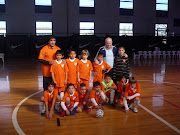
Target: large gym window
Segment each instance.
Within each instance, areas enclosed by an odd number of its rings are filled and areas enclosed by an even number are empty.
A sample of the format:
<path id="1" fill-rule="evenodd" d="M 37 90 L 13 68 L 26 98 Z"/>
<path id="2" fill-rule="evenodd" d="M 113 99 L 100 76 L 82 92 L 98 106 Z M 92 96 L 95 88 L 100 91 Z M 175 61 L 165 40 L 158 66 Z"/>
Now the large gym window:
<path id="1" fill-rule="evenodd" d="M 94 7 L 94 0 L 79 0 L 79 7 Z"/>
<path id="2" fill-rule="evenodd" d="M 125 35 L 129 36 L 133 36 L 133 23 L 119 23 L 119 36 Z"/>
<path id="3" fill-rule="evenodd" d="M 36 35 L 52 35 L 52 22 L 42 22 L 38 21 L 37 23 L 36 21 Z"/>
<path id="4" fill-rule="evenodd" d="M 52 1 L 50 0 L 35 0 L 35 5 L 44 6 L 52 6 Z"/>
<path id="5" fill-rule="evenodd" d="M 94 4 L 95 6 L 95 1 L 93 0 L 79 0 L 79 13 L 82 14 L 95 14 L 95 7 Z"/>
<path id="6" fill-rule="evenodd" d="M 94 35 L 94 22 L 80 22 L 80 35 Z"/>
<path id="7" fill-rule="evenodd" d="M 0 35 L 5 35 L 6 33 L 6 21 L 0 21 Z"/>
<path id="8" fill-rule="evenodd" d="M 168 0 L 156 0 L 156 10 L 163 11 L 168 11 Z"/>
<path id="9" fill-rule="evenodd" d="M 167 36 L 167 31 L 166 33 L 167 28 L 167 24 L 156 24 L 155 27 L 155 36 Z"/>
<path id="10" fill-rule="evenodd" d="M 5 0 L 0 0 L 0 4 L 3 4 L 1 5 L 5 4 Z"/>
<path id="11" fill-rule="evenodd" d="M 120 0 L 120 8 L 125 9 L 133 9 L 133 0 Z"/>

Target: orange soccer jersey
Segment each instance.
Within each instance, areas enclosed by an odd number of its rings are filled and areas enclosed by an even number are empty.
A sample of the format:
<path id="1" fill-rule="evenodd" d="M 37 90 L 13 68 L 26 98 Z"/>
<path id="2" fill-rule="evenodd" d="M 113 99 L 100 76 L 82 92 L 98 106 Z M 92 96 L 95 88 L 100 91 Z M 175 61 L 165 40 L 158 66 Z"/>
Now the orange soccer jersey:
<path id="1" fill-rule="evenodd" d="M 83 102 L 86 101 L 87 102 L 86 96 L 87 96 L 88 91 L 87 89 L 86 93 L 82 94 L 78 89 L 79 102 L 78 106 L 84 105 L 83 104 Z"/>
<path id="2" fill-rule="evenodd" d="M 57 50 L 62 50 L 57 46 L 56 45 L 52 48 L 48 45 L 47 45 L 43 47 L 40 52 L 39 55 L 38 59 L 42 59 L 48 61 L 49 61 L 55 60 L 56 56 L 55 58 L 55 54 Z M 49 65 L 41 64 L 42 72 L 43 76 L 47 77 L 51 77 L 50 68 L 52 66 Z"/>
<path id="3" fill-rule="evenodd" d="M 123 94 L 122 96 L 123 92 L 125 92 L 123 89 L 123 87 L 122 82 L 119 82 L 118 85 L 117 92 L 120 92 L 120 98 L 119 103 L 123 103 Z M 126 85 L 126 89 L 129 84 L 128 82 Z"/>
<path id="4" fill-rule="evenodd" d="M 51 68 L 50 72 L 53 72 L 54 74 L 54 75 L 56 82 L 57 82 L 56 87 L 64 87 L 65 76 L 65 72 L 68 72 L 69 71 L 67 65 L 63 63 L 61 62 L 63 61 L 59 62 L 56 60 L 55 64 L 51 66 Z"/>
<path id="5" fill-rule="evenodd" d="M 44 90 L 44 101 L 47 102 L 52 102 L 53 99 L 56 100 L 58 92 L 55 90 L 54 90 L 51 92 L 50 93 L 47 89 L 45 92 Z"/>
<path id="6" fill-rule="evenodd" d="M 94 82 L 98 81 L 101 82 L 104 80 L 104 74 L 101 72 L 104 70 L 108 69 L 108 70 L 112 68 L 104 61 L 103 61 L 99 64 L 95 64 L 95 62 L 93 62 L 93 68 L 96 73 L 97 73 L 94 77 Z"/>
<path id="7" fill-rule="evenodd" d="M 67 92 L 65 92 L 62 102 L 65 102 L 67 97 L 71 98 L 70 99 L 70 106 L 74 105 L 75 102 L 79 102 L 78 92 L 77 91 L 73 91 L 75 92 L 71 95 Z"/>
<path id="8" fill-rule="evenodd" d="M 125 92 L 124 97 L 131 96 L 137 93 L 141 94 L 140 93 L 140 84 L 138 83 L 136 83 L 136 87 L 133 89 L 130 88 L 130 85 L 127 86 Z M 138 97 L 139 97 L 139 96 L 138 95 Z"/>
<path id="9" fill-rule="evenodd" d="M 100 92 L 95 92 L 97 91 L 93 90 L 90 92 L 89 98 L 91 98 L 89 99 L 94 98 L 97 104 L 98 104 L 99 100 L 101 97 Z M 93 104 L 93 106 L 94 106 L 94 105 Z"/>
<path id="10" fill-rule="evenodd" d="M 77 88 L 77 68 L 79 60 L 76 58 L 74 60 L 68 59 L 66 59 L 66 63 L 69 70 L 68 74 L 68 78 L 67 83 L 70 84 L 70 83 L 74 84 L 75 88 Z"/>
<path id="11" fill-rule="evenodd" d="M 80 74 L 80 79 L 89 80 L 90 72 L 91 70 L 92 72 L 93 68 L 90 60 L 88 60 L 85 62 L 84 63 L 81 59 L 78 63 L 78 67 L 77 70 Z"/>

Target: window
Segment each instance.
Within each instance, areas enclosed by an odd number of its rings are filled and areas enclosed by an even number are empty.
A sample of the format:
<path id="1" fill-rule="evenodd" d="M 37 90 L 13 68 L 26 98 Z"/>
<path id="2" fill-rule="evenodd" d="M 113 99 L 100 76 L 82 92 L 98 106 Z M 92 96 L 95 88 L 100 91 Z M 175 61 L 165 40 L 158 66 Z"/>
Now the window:
<path id="1" fill-rule="evenodd" d="M 6 21 L 0 21 L 0 35 L 2 35 L 6 34 Z"/>
<path id="2" fill-rule="evenodd" d="M 168 0 L 156 0 L 156 10 L 163 11 L 168 11 Z"/>
<path id="3" fill-rule="evenodd" d="M 125 35 L 132 36 L 133 36 L 133 23 L 120 23 L 119 26 L 119 36 Z"/>
<path id="4" fill-rule="evenodd" d="M 94 0 L 79 0 L 79 7 L 94 7 Z"/>
<path id="5" fill-rule="evenodd" d="M 36 22 L 36 35 L 52 35 L 52 22 Z"/>
<path id="6" fill-rule="evenodd" d="M 168 24 L 156 24 L 155 27 L 155 36 L 167 36 L 167 31 L 166 33 L 167 25 Z"/>
<path id="7" fill-rule="evenodd" d="M 5 4 L 5 0 L 0 0 L 0 4 L 4 5 Z"/>
<path id="8" fill-rule="evenodd" d="M 51 0 L 35 0 L 35 5 L 46 6 L 52 6 L 52 4 Z"/>
<path id="9" fill-rule="evenodd" d="M 125 9 L 133 9 L 133 0 L 120 0 L 120 8 Z"/>
<path id="10" fill-rule="evenodd" d="M 80 22 L 80 35 L 94 35 L 94 22 Z"/>

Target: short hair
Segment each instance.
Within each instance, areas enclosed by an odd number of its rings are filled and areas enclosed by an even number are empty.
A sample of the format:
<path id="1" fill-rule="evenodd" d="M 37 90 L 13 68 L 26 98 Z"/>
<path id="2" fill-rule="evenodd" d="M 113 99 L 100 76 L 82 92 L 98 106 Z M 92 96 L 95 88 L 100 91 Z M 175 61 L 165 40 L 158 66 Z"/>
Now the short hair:
<path id="1" fill-rule="evenodd" d="M 120 49 L 124 49 L 125 51 L 125 47 L 123 46 L 121 46 L 117 49 L 119 50 Z"/>
<path id="2" fill-rule="evenodd" d="M 48 41 L 52 40 L 50 39 L 55 39 L 57 38 L 53 35 L 52 35 L 48 37 L 49 40 Z"/>
<path id="3" fill-rule="evenodd" d="M 73 50 L 76 54 L 76 50 L 74 49 L 70 49 L 68 54 L 70 54 Z"/>
<path id="4" fill-rule="evenodd" d="M 90 54 L 88 50 L 87 49 L 83 49 L 85 50 L 82 50 L 81 55 L 83 55 L 84 54 L 89 56 Z"/>
<path id="5" fill-rule="evenodd" d="M 103 55 L 104 58 L 104 53 L 100 52 L 99 51 L 98 56 Z"/>
<path id="6" fill-rule="evenodd" d="M 56 56 L 57 54 L 61 54 L 63 57 L 64 53 L 62 50 L 57 50 L 56 52 Z"/>
<path id="7" fill-rule="evenodd" d="M 93 86 L 96 87 L 97 86 L 101 86 L 100 82 L 99 81 L 95 81 L 97 82 L 94 82 Z"/>
<path id="8" fill-rule="evenodd" d="M 86 87 L 86 84 L 85 83 L 81 83 L 80 86 L 81 87 Z"/>
<path id="9" fill-rule="evenodd" d="M 113 78 L 112 77 L 110 73 L 106 73 L 105 75 L 105 79 L 107 77 Z"/>
<path id="10" fill-rule="evenodd" d="M 47 82 L 48 88 L 51 84 L 54 88 L 55 87 L 55 83 L 52 81 L 48 81 L 50 82 Z"/>
<path id="11" fill-rule="evenodd" d="M 107 37 L 105 40 L 105 42 L 109 39 L 113 42 L 111 37 Z"/>
<path id="12" fill-rule="evenodd" d="M 129 80 L 129 84 L 137 83 L 137 79 L 136 81 L 135 77 L 130 77 Z"/>
<path id="13" fill-rule="evenodd" d="M 70 83 L 69 83 L 67 87 L 68 88 L 71 86 L 75 87 L 74 86 L 74 84 Z"/>

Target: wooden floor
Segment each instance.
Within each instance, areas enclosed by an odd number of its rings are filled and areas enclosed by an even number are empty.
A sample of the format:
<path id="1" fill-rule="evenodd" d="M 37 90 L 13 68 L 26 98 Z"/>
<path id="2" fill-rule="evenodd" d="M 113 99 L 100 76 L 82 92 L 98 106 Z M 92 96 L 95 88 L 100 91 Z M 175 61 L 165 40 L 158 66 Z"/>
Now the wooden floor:
<path id="1" fill-rule="evenodd" d="M 47 120 L 44 116 L 40 116 L 40 109 L 39 104 L 40 96 L 43 94 L 42 89 L 42 77 L 40 64 L 38 64 L 36 59 L 8 58 L 5 62 L 5 67 L 3 68 L 0 62 L 0 135 L 15 135 L 19 133 L 22 134 L 24 133 L 28 135 L 44 135 L 48 134 L 77 135 L 83 134 L 88 135 L 132 135 L 176 135 L 180 130 L 180 59 L 176 60 L 147 60 L 145 61 L 141 60 L 131 61 L 131 72 L 139 81 L 141 85 L 141 106 L 138 107 L 139 112 L 137 113 L 130 112 L 129 114 L 125 114 L 122 110 L 113 109 L 106 105 L 104 112 L 105 114 L 103 118 L 95 118 L 94 111 L 88 115 L 86 112 L 63 118 L 56 114 L 54 114 L 52 120 Z M 60 118 L 61 127 L 57 127 L 56 118 Z M 32 93 L 39 92 L 33 96 Z M 23 104 L 18 106 L 17 106 L 20 102 Z M 25 98 L 26 98 L 23 102 L 21 102 Z M 19 124 L 20 128 L 17 128 Z M 28 98 L 25 97 L 32 96 Z"/>

